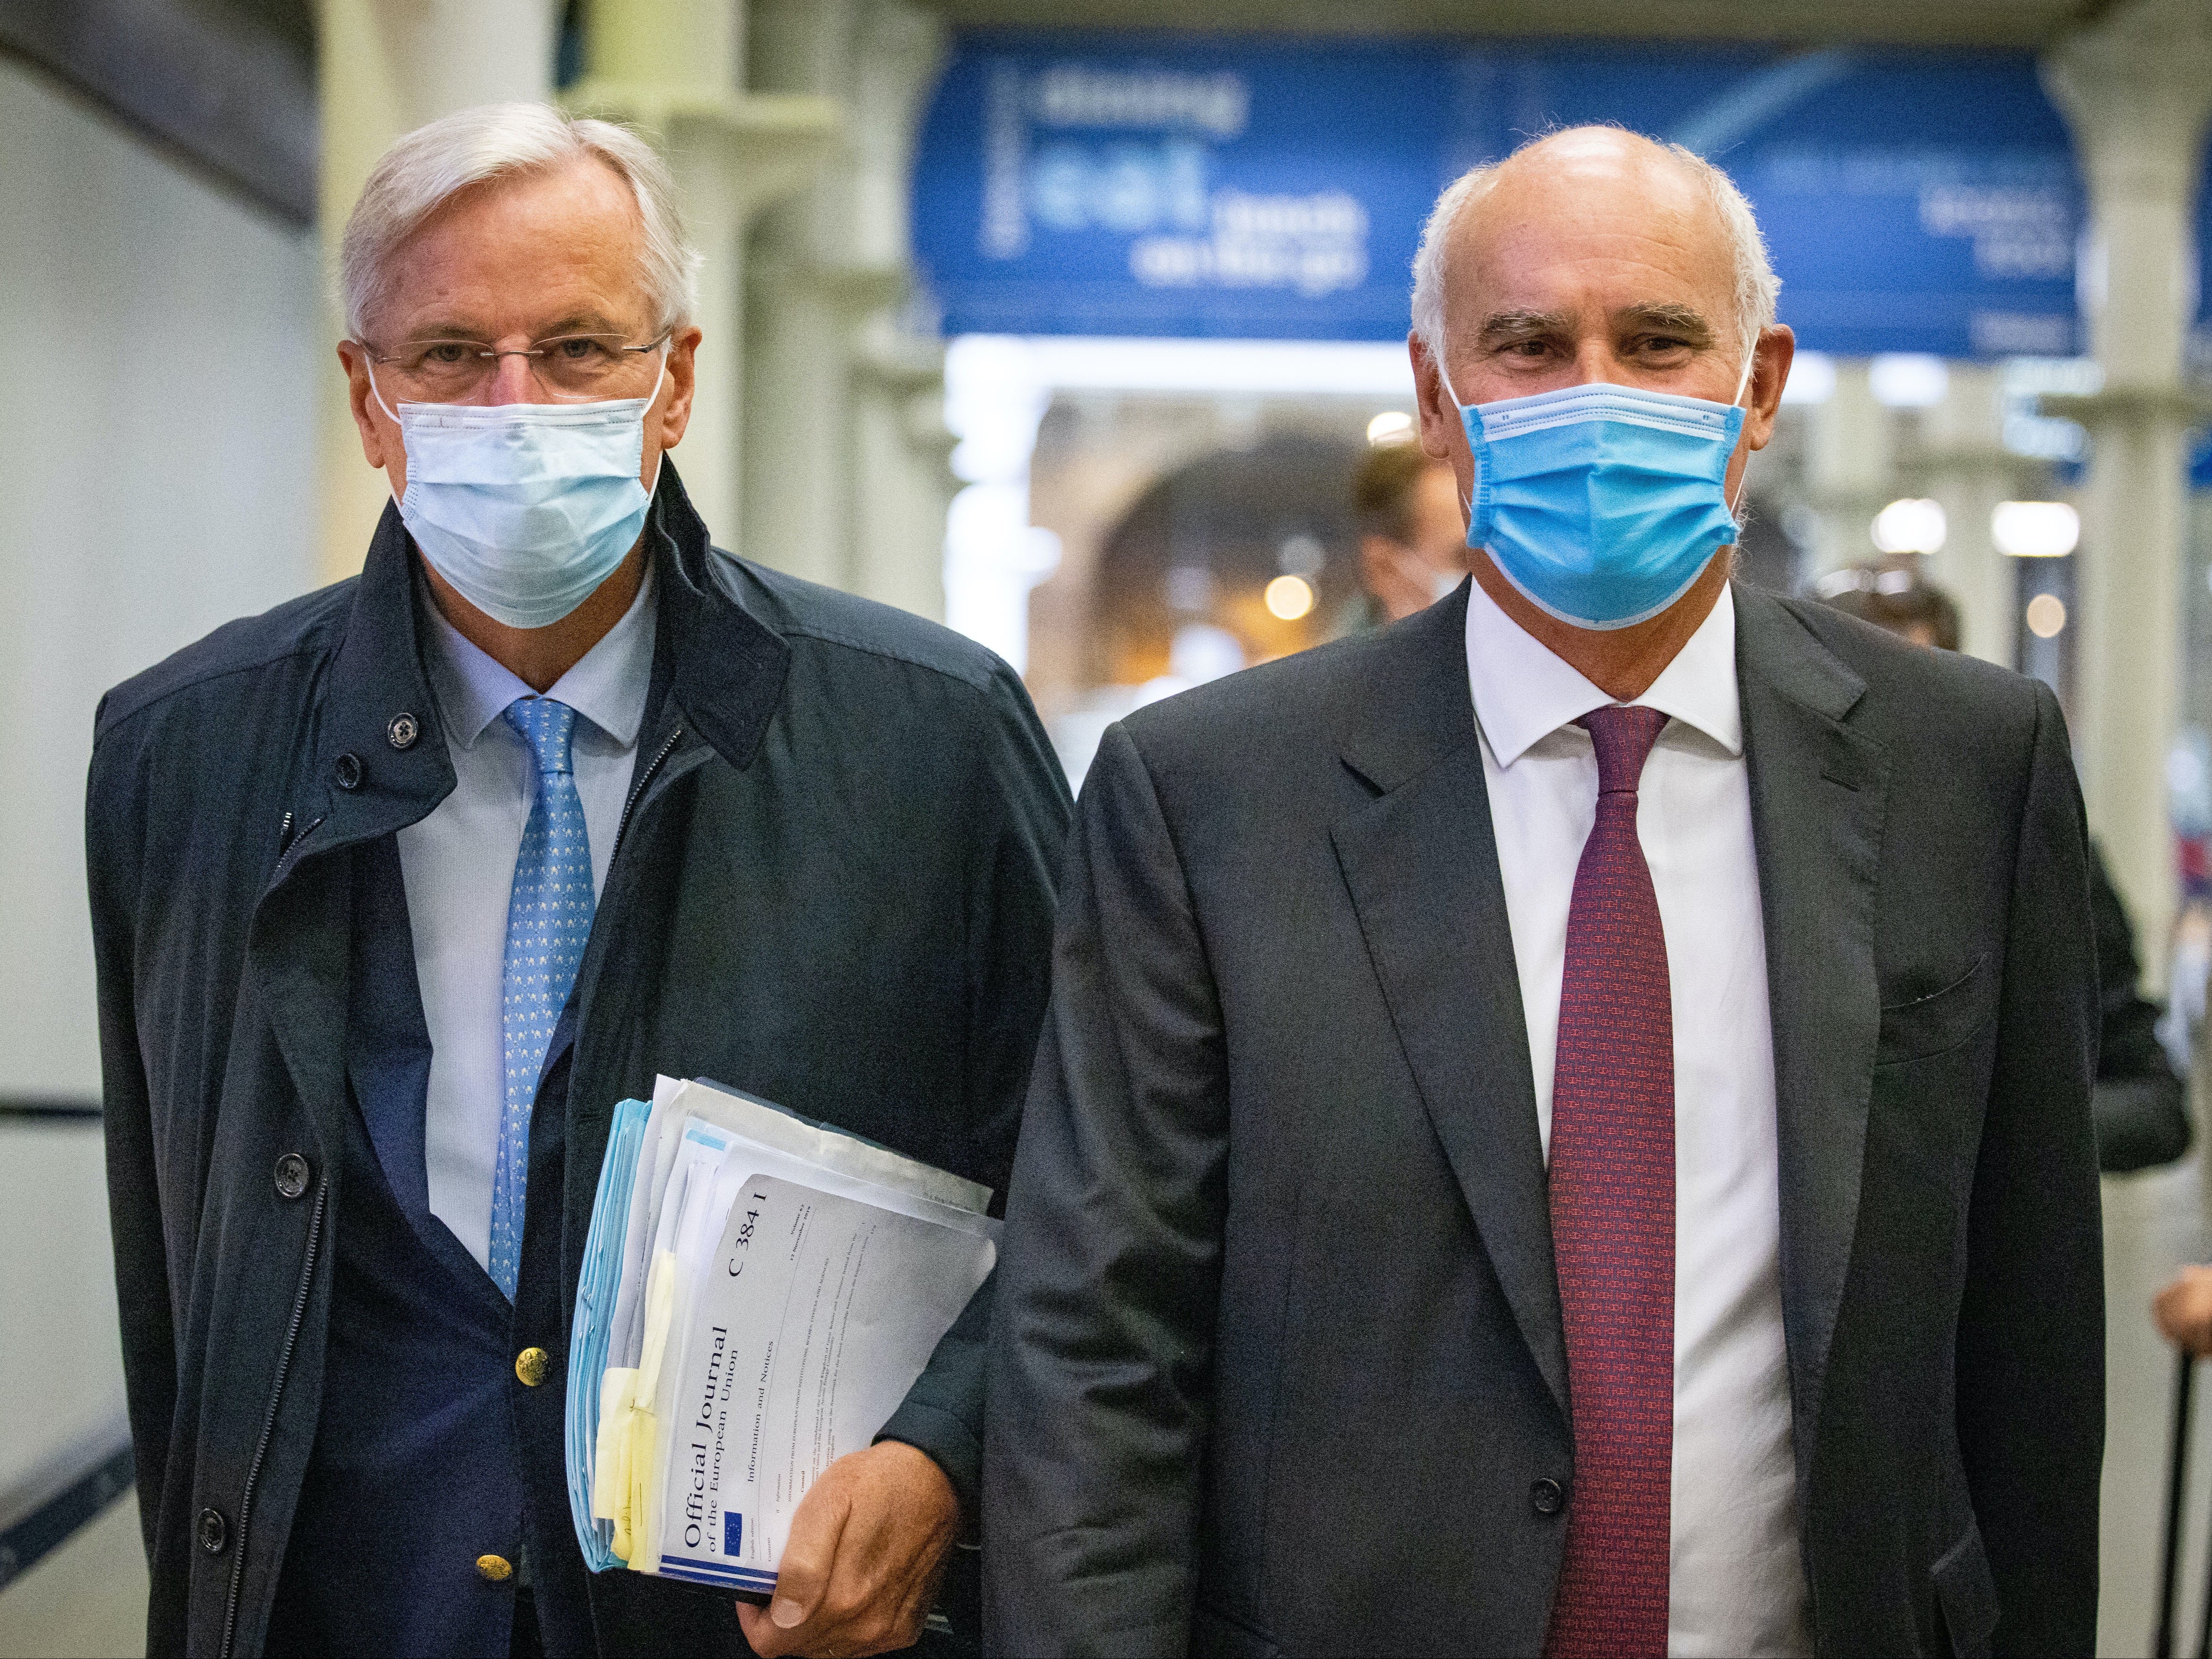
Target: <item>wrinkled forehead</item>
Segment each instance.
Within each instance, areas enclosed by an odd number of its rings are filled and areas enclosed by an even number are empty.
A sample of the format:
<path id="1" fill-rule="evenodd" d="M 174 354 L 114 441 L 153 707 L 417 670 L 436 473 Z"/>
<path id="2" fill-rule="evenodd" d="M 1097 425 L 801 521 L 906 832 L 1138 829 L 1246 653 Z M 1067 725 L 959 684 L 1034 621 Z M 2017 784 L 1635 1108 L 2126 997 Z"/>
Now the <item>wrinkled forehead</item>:
<path id="1" fill-rule="evenodd" d="M 1533 145 L 1500 165 L 1488 188 L 1469 202 L 1452 230 L 1448 276 L 1462 292 L 1454 299 L 1480 304 L 1500 291 L 1524 300 L 1531 284 L 1558 288 L 1580 281 L 1650 291 L 1615 295 L 1622 300 L 1687 301 L 1711 306 L 1716 318 L 1726 315 L 1733 289 L 1733 258 L 1728 226 L 1705 182 L 1683 159 L 1636 135 L 1604 131 L 1572 132 Z"/>
<path id="2" fill-rule="evenodd" d="M 632 186 L 617 172 L 593 156 L 499 177 L 467 187 L 441 204 L 391 252 L 378 310 L 388 325 L 414 336 L 427 329 L 489 339 L 511 331 L 558 331 L 582 324 L 622 332 L 642 325 L 650 308 L 643 222 Z"/>

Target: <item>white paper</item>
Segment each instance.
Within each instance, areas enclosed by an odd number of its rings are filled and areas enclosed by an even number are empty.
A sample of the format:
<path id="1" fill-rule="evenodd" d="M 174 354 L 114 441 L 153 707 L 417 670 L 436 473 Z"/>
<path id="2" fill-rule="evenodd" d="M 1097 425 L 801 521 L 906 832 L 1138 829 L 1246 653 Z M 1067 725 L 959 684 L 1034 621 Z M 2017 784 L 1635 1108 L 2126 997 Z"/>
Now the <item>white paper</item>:
<path id="1" fill-rule="evenodd" d="M 759 1146 L 795 1157 L 823 1170 L 838 1172 L 981 1215 L 988 1209 L 991 1189 L 927 1164 L 838 1132 L 821 1130 L 752 1098 L 696 1081 L 676 1084 L 666 1094 L 671 1105 L 741 1134 Z M 664 1078 L 656 1085 L 656 1108 L 663 1099 Z"/>
<path id="2" fill-rule="evenodd" d="M 583 1473 L 592 1521 L 631 1568 L 744 1589 L 771 1586 L 792 1516 L 812 1483 L 836 1457 L 870 1444 L 994 1264 L 999 1224 L 987 1218 L 988 1188 L 833 1130 L 818 1129 L 745 1096 L 661 1077 L 639 1144 L 601 1376 L 589 1380 L 600 1415 Z M 732 1433 L 744 1438 L 743 1468 L 732 1462 Z"/>
<path id="3" fill-rule="evenodd" d="M 775 1176 L 752 1172 L 738 1187 L 716 1254 L 693 1303 L 682 1362 L 672 1369 L 679 1416 L 664 1418 L 667 1463 L 656 1555 L 646 1570 L 743 1590 L 772 1587 L 792 1517 L 812 1483 L 838 1456 L 866 1447 L 899 1404 L 995 1261 L 995 1243 L 984 1233 Z"/>

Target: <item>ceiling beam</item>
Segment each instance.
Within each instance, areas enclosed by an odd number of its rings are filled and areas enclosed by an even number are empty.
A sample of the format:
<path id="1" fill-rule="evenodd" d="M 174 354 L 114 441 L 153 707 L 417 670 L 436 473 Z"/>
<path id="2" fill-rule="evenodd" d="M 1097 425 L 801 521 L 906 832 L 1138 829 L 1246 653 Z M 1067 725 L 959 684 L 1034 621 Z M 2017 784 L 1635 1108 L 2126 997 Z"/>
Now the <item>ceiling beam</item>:
<path id="1" fill-rule="evenodd" d="M 301 9 L 224 0 L 0 0 L 0 53 L 28 62 L 71 88 L 169 152 L 292 224 L 312 223 L 317 195 L 318 127 L 313 47 L 303 29 L 278 27 Z"/>

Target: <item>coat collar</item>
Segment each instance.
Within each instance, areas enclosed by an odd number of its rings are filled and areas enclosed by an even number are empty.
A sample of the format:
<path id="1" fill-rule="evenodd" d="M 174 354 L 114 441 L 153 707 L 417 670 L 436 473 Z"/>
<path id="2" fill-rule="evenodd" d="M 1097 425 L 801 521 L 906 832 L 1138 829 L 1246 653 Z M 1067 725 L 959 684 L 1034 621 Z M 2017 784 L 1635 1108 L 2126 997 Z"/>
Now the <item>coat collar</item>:
<path id="1" fill-rule="evenodd" d="M 276 1038 L 303 1099 L 331 1110 L 343 1109 L 349 890 L 343 865 L 323 855 L 389 835 L 426 817 L 453 788 L 456 778 L 424 665 L 415 597 L 414 552 L 395 505 L 387 504 L 354 592 L 343 636 L 327 664 L 295 767 L 280 854 L 258 907 L 250 947 L 268 994 Z M 647 530 L 658 596 L 655 684 L 640 765 L 696 732 L 708 744 L 661 769 L 662 781 L 715 753 L 739 769 L 750 763 L 782 694 L 790 648 L 739 600 L 727 556 L 714 550 L 671 463 L 664 461 Z"/>
<path id="2" fill-rule="evenodd" d="M 374 837 L 419 820 L 451 791 L 455 781 L 434 696 L 425 672 L 415 597 L 413 553 L 395 503 L 386 502 L 357 584 L 343 634 L 328 667 L 308 764 L 295 782 L 291 846 L 301 859 L 327 848 Z M 279 878 L 299 860 L 288 858 L 278 866 Z"/>
<path id="3" fill-rule="evenodd" d="M 307 857 L 395 831 L 425 817 L 453 787 L 454 775 L 424 660 L 415 592 L 415 554 L 395 505 L 387 502 L 355 592 L 343 635 L 330 663 L 307 763 L 294 786 L 288 852 L 271 878 L 272 888 Z M 696 731 L 731 765 L 749 765 L 782 693 L 790 651 L 784 641 L 746 608 L 671 462 L 664 460 L 646 532 L 654 571 L 658 668 L 661 728 Z"/>
<path id="4" fill-rule="evenodd" d="M 791 653 L 786 641 L 744 605 L 734 579 L 735 561 L 713 546 L 708 530 L 688 499 L 672 463 L 665 457 L 648 530 L 662 583 L 658 624 L 668 671 L 670 701 L 725 761 L 741 770 L 750 765 L 783 693 Z M 648 715 L 648 729 L 667 724 L 665 714 L 658 723 Z"/>
<path id="5" fill-rule="evenodd" d="M 1340 745 L 1344 763 L 1373 788 L 1385 794 L 1477 739 L 1474 708 L 1463 651 L 1471 580 L 1443 599 L 1373 636 L 1376 656 L 1361 681 L 1370 692 L 1350 708 Z"/>

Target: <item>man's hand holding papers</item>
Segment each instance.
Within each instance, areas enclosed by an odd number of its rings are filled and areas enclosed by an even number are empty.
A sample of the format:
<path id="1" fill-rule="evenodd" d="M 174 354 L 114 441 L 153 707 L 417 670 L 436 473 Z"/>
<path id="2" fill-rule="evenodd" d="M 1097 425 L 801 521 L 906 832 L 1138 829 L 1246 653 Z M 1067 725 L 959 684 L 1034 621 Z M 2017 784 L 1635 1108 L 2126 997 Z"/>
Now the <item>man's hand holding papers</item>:
<path id="1" fill-rule="evenodd" d="M 811 1659 L 848 1659 L 910 1647 L 919 1639 L 946 1556 L 959 1530 L 960 1515 L 951 1482 L 929 1456 L 902 1442 L 886 1441 L 841 1457 L 812 1485 L 794 1517 L 781 1562 L 773 1602 L 767 1609 L 740 1603 L 738 1613 L 747 1640 L 761 1659 L 798 1654 Z"/>
<path id="2" fill-rule="evenodd" d="M 909 1646 L 919 1637 L 961 1517 L 951 1480 L 922 1449 L 877 1437 L 993 1266 L 998 1224 L 986 1217 L 988 1190 L 869 1142 L 708 1085 L 661 1079 L 652 1104 L 627 1101 L 616 1109 L 586 1249 L 572 1336 L 568 1411 L 568 1480 L 579 1542 L 593 1571 L 626 1569 L 774 1603 L 739 1610 L 757 1652 L 849 1658 Z"/>

